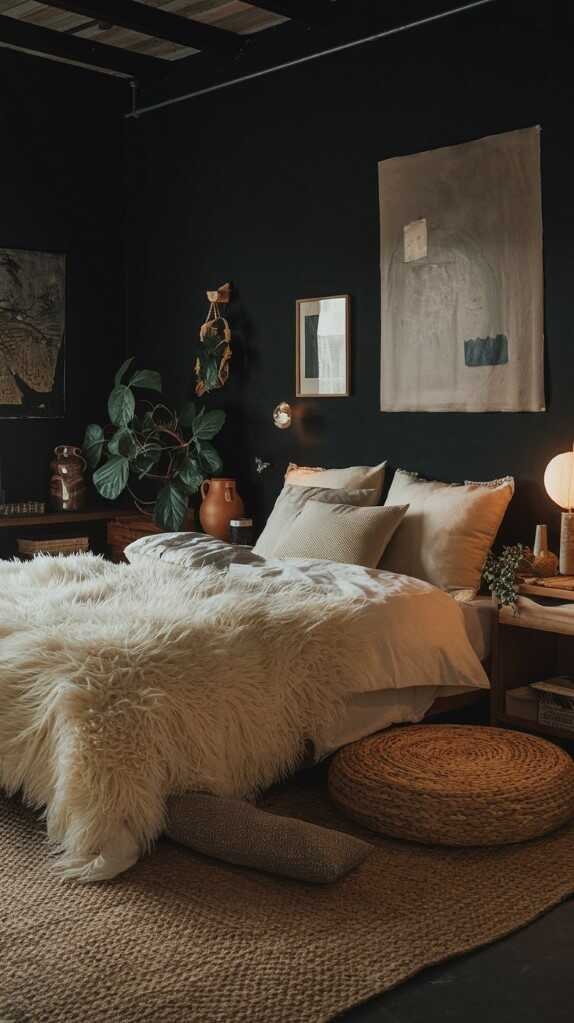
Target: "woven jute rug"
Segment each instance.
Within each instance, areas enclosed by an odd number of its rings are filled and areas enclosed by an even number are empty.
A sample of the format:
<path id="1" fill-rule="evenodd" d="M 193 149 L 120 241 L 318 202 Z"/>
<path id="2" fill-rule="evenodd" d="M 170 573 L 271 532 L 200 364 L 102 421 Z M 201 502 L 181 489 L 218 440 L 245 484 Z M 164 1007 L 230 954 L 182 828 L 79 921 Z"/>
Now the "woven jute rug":
<path id="1" fill-rule="evenodd" d="M 401 983 L 424 967 L 492 941 L 522 926 L 574 892 L 574 825 L 524 845 L 476 849 L 433 848 L 378 838 L 342 819 L 330 806 L 321 784 L 291 784 L 267 797 L 266 808 L 367 836 L 377 847 L 373 855 L 353 874 L 333 886 L 315 887 L 217 863 L 166 841 L 128 873 L 108 884 L 85 887 L 60 882 L 52 872 L 42 824 L 16 800 L 0 799 L 0 1022 L 5 1023 L 274 1023 L 316 1023 L 330 1019 L 359 1002 Z"/>

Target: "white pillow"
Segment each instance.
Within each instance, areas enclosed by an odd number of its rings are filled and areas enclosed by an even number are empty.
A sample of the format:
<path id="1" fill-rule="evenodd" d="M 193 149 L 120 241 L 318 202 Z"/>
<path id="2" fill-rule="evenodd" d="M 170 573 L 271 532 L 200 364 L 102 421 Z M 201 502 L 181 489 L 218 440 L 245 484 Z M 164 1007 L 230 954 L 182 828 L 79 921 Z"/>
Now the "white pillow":
<path id="1" fill-rule="evenodd" d="M 143 559 L 152 559 L 190 569 L 200 568 L 209 566 L 218 569 L 228 569 L 231 564 L 264 564 L 264 560 L 254 555 L 251 549 L 241 546 L 234 546 L 202 533 L 192 532 L 177 532 L 146 535 L 134 541 L 125 548 L 124 555 L 131 564 Z"/>
<path id="2" fill-rule="evenodd" d="M 389 541 L 407 511 L 407 507 L 355 507 L 347 505 L 326 503 L 310 500 L 276 546 L 273 555 L 273 559 L 292 558 L 319 559 L 376 568 Z"/>
<path id="3" fill-rule="evenodd" d="M 289 464 L 285 477 L 286 484 L 302 486 L 316 486 L 332 489 L 362 489 L 367 488 L 375 491 L 371 505 L 378 505 L 383 487 L 386 461 L 374 467 L 358 466 L 336 469 L 326 469 L 303 466 L 299 466 L 294 463 Z"/>
<path id="4" fill-rule="evenodd" d="M 286 484 L 279 495 L 263 531 L 253 549 L 254 553 L 265 558 L 273 557 L 275 548 L 309 500 L 319 501 L 336 504 L 344 504 L 358 506 L 373 505 L 374 490 L 362 489 L 352 490 L 302 486 Z"/>
<path id="5" fill-rule="evenodd" d="M 472 599 L 477 593 L 486 556 L 493 543 L 514 491 L 514 480 L 510 477 L 488 483 L 470 483 L 455 485 L 426 480 L 402 470 L 397 470 L 384 505 L 409 504 L 409 510 L 384 554 L 380 567 L 385 570 L 421 579 L 449 592 L 459 600 Z"/>

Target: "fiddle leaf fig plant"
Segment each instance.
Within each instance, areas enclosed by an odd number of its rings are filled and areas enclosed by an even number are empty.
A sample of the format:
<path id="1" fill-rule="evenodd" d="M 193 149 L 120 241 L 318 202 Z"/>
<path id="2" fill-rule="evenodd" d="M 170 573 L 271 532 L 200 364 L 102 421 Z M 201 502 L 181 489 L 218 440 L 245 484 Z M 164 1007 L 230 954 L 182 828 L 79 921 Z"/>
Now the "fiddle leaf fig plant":
<path id="1" fill-rule="evenodd" d="M 205 477 L 222 471 L 222 461 L 212 441 L 224 425 L 226 412 L 219 410 L 206 411 L 204 407 L 198 408 L 194 402 L 188 402 L 178 414 L 162 403 L 136 399 L 134 388 L 162 393 L 161 374 L 148 370 L 136 370 L 127 378 L 134 357 L 125 360 L 116 374 L 107 407 L 110 422 L 103 427 L 97 424 L 89 424 L 86 428 L 83 445 L 84 456 L 93 472 L 92 479 L 99 494 L 110 501 L 116 499 L 127 489 L 139 510 L 152 509 L 154 521 L 169 532 L 182 529 L 188 507 L 189 496 L 197 493 Z M 132 482 L 145 479 L 156 481 L 159 488 L 155 501 L 143 501 L 133 492 Z"/>

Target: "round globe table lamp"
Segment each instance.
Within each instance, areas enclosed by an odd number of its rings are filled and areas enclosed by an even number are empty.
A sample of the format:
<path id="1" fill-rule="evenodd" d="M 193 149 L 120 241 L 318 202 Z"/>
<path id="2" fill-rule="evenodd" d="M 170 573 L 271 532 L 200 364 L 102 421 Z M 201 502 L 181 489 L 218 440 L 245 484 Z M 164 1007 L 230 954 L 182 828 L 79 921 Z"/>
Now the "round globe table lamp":
<path id="1" fill-rule="evenodd" d="M 559 571 L 561 575 L 574 575 L 574 514 L 572 510 L 574 506 L 574 450 L 555 456 L 550 462 L 545 470 L 544 479 L 545 489 L 552 500 L 562 508 L 560 544 Z"/>

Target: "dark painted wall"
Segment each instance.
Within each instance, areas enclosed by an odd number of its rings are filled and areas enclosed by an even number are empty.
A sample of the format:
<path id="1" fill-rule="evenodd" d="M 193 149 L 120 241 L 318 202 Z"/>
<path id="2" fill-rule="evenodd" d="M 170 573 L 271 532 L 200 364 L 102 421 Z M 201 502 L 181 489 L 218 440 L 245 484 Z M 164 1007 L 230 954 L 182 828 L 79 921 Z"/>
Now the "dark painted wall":
<path id="1" fill-rule="evenodd" d="M 569 41 L 553 25 L 547 7 L 539 20 L 503 20 L 512 7 L 502 3 L 182 104 L 129 123 L 130 181 L 128 287 L 130 346 L 165 371 L 172 393 L 180 398 L 191 385 L 194 338 L 206 310 L 204 289 L 234 280 L 249 324 L 249 339 L 237 346 L 233 385 L 214 400 L 231 408 L 231 423 L 225 433 L 226 472 L 239 475 L 252 507 L 268 512 L 287 461 L 338 466 L 382 460 L 446 480 L 488 479 L 512 472 L 518 479 L 518 493 L 505 528 L 505 537 L 530 541 L 536 520 L 557 524 L 558 512 L 543 494 L 543 469 L 552 455 L 569 447 L 574 439 L 574 243 L 574 149 L 571 126 L 573 92 Z M 380 327 L 377 167 L 378 160 L 541 123 L 545 256 L 548 413 L 540 414 L 381 414 L 379 410 Z M 340 293 L 352 295 L 352 398 L 295 401 L 300 423 L 284 433 L 271 426 L 271 411 L 279 400 L 294 400 L 294 311 L 296 298 Z M 257 482 L 250 465 L 255 453 L 272 461 L 273 469 Z"/>
<path id="2" fill-rule="evenodd" d="M 8 500 L 46 495 L 51 451 L 58 442 L 80 443 L 86 422 L 101 415 L 111 374 L 124 356 L 124 292 L 122 226 L 123 208 L 123 113 L 128 102 L 128 86 L 113 79 L 0 49 L 0 246 L 67 252 L 68 260 L 67 378 L 67 411 L 64 420 L 0 420 L 0 451 Z"/>

